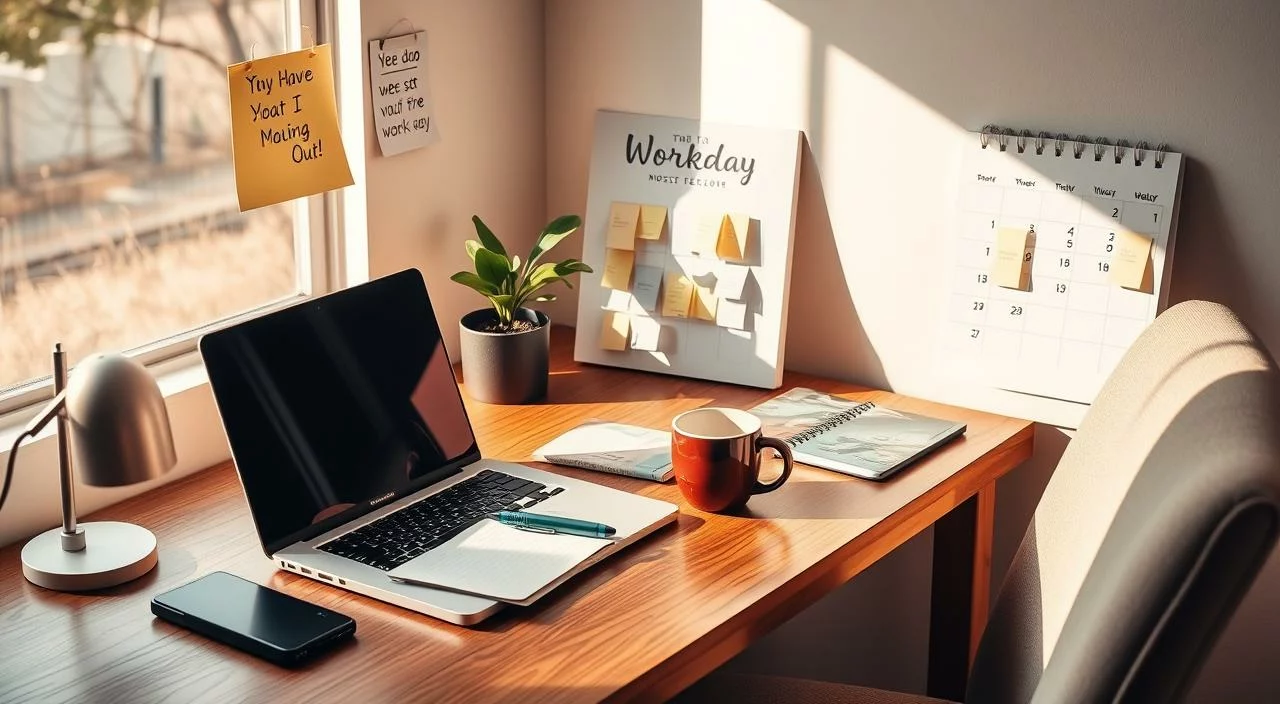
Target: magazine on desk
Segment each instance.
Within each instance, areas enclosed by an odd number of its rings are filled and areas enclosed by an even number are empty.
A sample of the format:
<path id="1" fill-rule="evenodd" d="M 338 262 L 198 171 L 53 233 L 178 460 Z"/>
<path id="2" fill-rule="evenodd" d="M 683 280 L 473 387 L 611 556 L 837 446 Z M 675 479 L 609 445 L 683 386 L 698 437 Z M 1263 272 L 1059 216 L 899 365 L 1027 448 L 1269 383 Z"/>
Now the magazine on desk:
<path id="1" fill-rule="evenodd" d="M 966 426 L 961 423 L 892 410 L 871 402 L 856 402 L 806 388 L 795 388 L 750 409 L 762 422 L 764 435 L 784 440 L 791 447 L 795 461 L 867 479 L 883 480 L 940 445 L 965 432 Z"/>

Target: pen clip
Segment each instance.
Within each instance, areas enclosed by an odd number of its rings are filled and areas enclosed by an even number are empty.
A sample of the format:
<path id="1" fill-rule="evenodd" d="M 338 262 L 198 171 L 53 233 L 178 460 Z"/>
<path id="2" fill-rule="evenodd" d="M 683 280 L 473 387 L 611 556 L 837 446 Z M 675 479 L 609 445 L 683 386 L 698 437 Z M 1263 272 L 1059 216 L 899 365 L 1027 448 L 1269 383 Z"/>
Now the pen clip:
<path id="1" fill-rule="evenodd" d="M 544 528 L 509 524 L 510 526 L 519 530 L 536 533 L 545 534 L 557 534 L 556 530 L 548 528 Z"/>

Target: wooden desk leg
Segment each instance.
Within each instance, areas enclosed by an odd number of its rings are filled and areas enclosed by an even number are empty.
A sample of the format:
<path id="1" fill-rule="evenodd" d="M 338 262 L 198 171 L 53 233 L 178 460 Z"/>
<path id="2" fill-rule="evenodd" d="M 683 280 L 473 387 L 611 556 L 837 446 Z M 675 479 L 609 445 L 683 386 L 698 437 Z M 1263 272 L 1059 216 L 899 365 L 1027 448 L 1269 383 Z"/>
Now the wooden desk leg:
<path id="1" fill-rule="evenodd" d="M 979 493 L 954 509 L 935 524 L 933 555 L 927 694 L 960 702 L 964 698 L 968 672 L 987 618 L 990 600 L 990 572 L 994 517 L 995 485 L 991 484 L 981 489 Z"/>

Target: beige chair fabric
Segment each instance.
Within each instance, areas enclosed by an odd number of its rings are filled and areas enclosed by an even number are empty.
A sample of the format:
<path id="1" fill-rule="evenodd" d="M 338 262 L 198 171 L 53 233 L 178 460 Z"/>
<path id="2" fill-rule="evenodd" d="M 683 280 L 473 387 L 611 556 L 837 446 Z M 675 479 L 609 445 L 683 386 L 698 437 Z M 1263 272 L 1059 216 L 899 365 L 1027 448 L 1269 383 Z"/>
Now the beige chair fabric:
<path id="1" fill-rule="evenodd" d="M 1217 304 L 1191 300 L 1168 309 L 1138 338 L 1100 392 L 1050 480 L 995 603 L 972 670 L 966 702 L 1161 702 L 1179 699 L 1191 685 L 1204 658 L 1273 547 L 1280 524 L 1280 379 L 1273 359 L 1231 311 Z M 720 701 L 716 680 L 691 688 L 705 701 Z M 866 690 L 850 689 L 841 701 L 870 701 Z"/>

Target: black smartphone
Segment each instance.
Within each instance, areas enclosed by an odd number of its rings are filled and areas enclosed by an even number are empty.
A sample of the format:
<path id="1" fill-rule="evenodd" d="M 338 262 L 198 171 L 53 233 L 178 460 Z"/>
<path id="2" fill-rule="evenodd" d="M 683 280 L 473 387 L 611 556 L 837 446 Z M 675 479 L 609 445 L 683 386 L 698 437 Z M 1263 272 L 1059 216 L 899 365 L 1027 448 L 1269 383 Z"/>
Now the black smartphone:
<path id="1" fill-rule="evenodd" d="M 298 665 L 352 636 L 356 628 L 355 621 L 349 617 L 222 571 L 216 571 L 152 598 L 151 610 L 154 615 L 223 643 L 284 666 Z"/>

